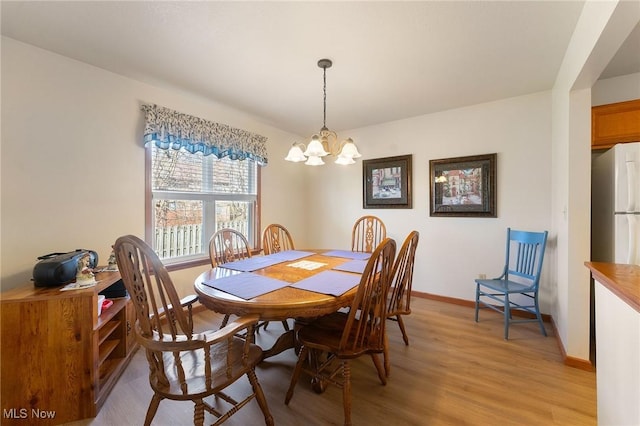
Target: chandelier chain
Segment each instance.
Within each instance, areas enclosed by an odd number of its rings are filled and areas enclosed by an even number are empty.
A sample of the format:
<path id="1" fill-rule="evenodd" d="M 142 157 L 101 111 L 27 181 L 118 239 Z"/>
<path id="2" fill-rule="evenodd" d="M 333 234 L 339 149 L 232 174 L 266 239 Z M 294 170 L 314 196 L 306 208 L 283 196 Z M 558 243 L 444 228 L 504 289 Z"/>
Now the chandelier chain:
<path id="1" fill-rule="evenodd" d="M 323 67 L 323 127 L 326 128 L 326 67 Z"/>

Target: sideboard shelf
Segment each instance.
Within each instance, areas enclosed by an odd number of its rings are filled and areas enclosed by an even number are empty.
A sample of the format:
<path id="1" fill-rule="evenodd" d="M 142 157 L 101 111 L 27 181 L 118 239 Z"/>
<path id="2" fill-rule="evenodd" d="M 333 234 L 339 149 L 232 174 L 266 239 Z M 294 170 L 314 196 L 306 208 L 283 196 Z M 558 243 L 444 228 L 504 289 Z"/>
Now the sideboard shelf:
<path id="1" fill-rule="evenodd" d="M 121 278 L 117 271 L 97 273 L 97 286 L 78 290 L 60 291 L 61 287 L 37 288 L 32 283 L 1 293 L 1 307 L 2 353 L 1 362 L 2 424 L 25 424 L 25 419 L 13 414 L 23 412 L 30 413 L 34 410 L 44 410 L 56 413 L 53 419 L 38 419 L 38 424 L 51 425 L 66 423 L 84 418 L 95 417 L 131 358 L 137 347 L 133 333 L 135 314 L 128 296 L 111 299 L 114 303 L 98 315 L 98 294 L 118 282 Z"/>
<path id="2" fill-rule="evenodd" d="M 111 322 L 99 329 L 99 345 L 101 345 L 107 338 L 111 336 L 112 332 L 116 330 L 119 325 L 119 322 Z"/>
<path id="3" fill-rule="evenodd" d="M 101 367 L 103 363 L 104 364 L 107 359 L 116 348 L 119 342 L 115 340 L 108 340 L 100 345 L 99 354 L 99 361 L 98 363 Z"/>

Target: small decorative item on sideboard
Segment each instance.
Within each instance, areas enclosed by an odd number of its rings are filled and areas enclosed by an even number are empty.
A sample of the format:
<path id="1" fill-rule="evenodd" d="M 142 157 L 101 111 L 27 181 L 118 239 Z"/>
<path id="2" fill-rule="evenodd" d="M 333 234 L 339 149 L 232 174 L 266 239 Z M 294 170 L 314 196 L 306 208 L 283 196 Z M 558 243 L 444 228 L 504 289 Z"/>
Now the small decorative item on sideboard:
<path id="1" fill-rule="evenodd" d="M 110 308 L 113 304 L 114 303 L 113 300 L 107 299 L 103 299 L 101 305 L 101 306 L 99 309 L 99 316 L 104 311 Z M 105 297 L 101 295 L 100 295 L 99 297 Z"/>
<path id="2" fill-rule="evenodd" d="M 111 271 L 118 271 L 118 268 L 116 259 L 115 252 L 112 250 L 108 260 L 108 265 L 106 269 L 106 270 Z"/>

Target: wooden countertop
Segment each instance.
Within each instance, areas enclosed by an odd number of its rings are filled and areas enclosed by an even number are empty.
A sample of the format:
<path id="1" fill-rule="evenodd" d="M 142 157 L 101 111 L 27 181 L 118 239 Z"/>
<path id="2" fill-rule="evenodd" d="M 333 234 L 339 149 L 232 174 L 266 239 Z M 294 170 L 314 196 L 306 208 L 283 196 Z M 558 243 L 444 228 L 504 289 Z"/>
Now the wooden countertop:
<path id="1" fill-rule="evenodd" d="M 640 266 L 636 265 L 595 262 L 585 262 L 585 265 L 590 269 L 594 279 L 603 285 L 638 312 L 640 313 Z"/>

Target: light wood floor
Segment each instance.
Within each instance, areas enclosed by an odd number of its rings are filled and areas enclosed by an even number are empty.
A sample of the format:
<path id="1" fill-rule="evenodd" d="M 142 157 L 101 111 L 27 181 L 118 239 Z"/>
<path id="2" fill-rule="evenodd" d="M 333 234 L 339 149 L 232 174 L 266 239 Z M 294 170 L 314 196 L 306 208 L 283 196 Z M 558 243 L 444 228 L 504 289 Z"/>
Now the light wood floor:
<path id="1" fill-rule="evenodd" d="M 479 324 L 473 321 L 473 309 L 443 302 L 413 298 L 413 313 L 405 320 L 411 345 L 405 346 L 396 323 L 388 322 L 388 331 L 391 350 L 391 376 L 386 386 L 381 386 L 370 358 L 365 357 L 352 362 L 353 424 L 361 425 L 596 425 L 596 400 L 595 373 L 564 366 L 551 326 L 547 325 L 548 337 L 542 337 L 535 323 L 512 325 L 509 342 L 503 340 L 502 317 L 494 312 L 481 311 Z M 314 393 L 305 377 L 301 377 L 289 407 L 283 403 L 296 357 L 292 350 L 262 362 L 256 373 L 268 399 L 269 407 L 277 425 L 340 425 L 343 421 L 341 390 L 332 386 L 323 394 Z M 142 425 L 152 393 L 148 383 L 146 358 L 140 349 L 113 390 L 96 418 L 72 423 L 76 426 L 95 425 Z M 191 403 L 163 400 L 154 421 L 154 425 L 192 425 L 193 407 Z M 259 425 L 265 423 L 256 402 L 252 401 L 227 421 L 225 425 Z M 280 322 L 271 322 L 267 331 L 261 331 L 256 341 L 265 348 L 282 329 Z M 221 317 L 209 312 L 202 312 L 197 315 L 202 326 L 217 328 Z M 235 384 L 231 393 L 239 395 L 249 387 L 247 380 L 241 379 Z M 211 424 L 215 419 L 207 414 L 205 422 Z"/>

